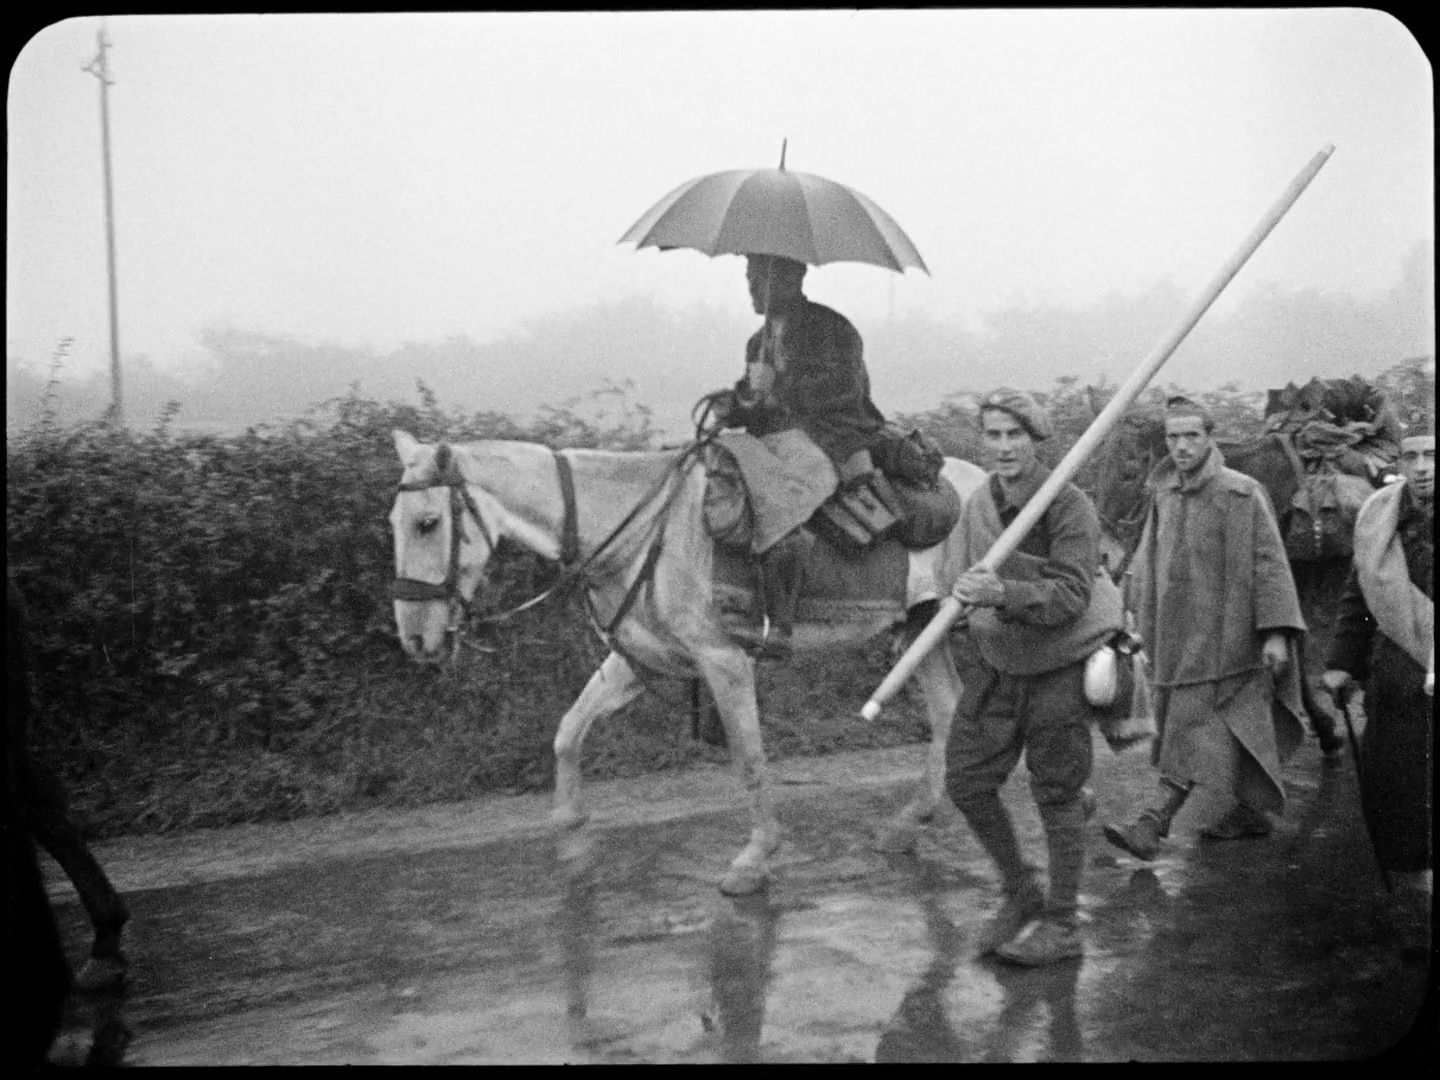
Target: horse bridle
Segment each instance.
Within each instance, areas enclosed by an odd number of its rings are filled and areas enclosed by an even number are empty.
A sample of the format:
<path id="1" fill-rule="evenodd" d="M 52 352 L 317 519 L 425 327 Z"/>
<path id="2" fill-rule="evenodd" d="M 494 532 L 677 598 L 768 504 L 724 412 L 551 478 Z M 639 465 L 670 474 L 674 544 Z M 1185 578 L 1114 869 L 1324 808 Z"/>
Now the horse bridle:
<path id="1" fill-rule="evenodd" d="M 493 553 L 497 540 L 482 516 L 448 444 L 440 443 L 435 453 L 434 479 L 400 482 L 397 491 L 404 492 L 449 488 L 451 503 L 451 551 L 445 579 L 440 584 L 397 576 L 391 589 L 395 601 L 452 601 L 452 619 L 446 630 L 458 646 L 464 622 L 472 616 L 473 603 L 460 590 L 460 546 L 467 541 L 463 525 L 464 512 L 472 515 Z M 562 494 L 563 514 L 560 560 L 564 571 L 559 579 L 540 594 L 503 612 L 486 614 L 480 619 L 487 624 L 503 621 L 580 582 L 585 573 L 616 540 L 646 506 L 658 496 L 670 478 L 681 473 L 683 464 L 714 436 L 709 436 L 690 443 L 617 527 L 584 558 L 579 558 L 578 513 L 571 462 L 561 451 L 552 449 Z M 660 552 L 660 528 L 656 529 L 641 570 L 606 627 L 597 627 L 607 638 L 631 608 L 652 575 Z M 662 522 L 681 487 L 675 484 L 662 506 L 656 522 Z"/>
<path id="2" fill-rule="evenodd" d="M 434 479 L 411 481 L 398 484 L 397 492 L 411 492 L 447 488 L 450 494 L 451 526 L 450 556 L 444 580 L 438 583 L 422 581 L 397 575 L 392 586 L 392 597 L 398 601 L 451 601 L 451 619 L 445 630 L 452 640 L 452 650 L 460 642 L 463 623 L 471 615 L 472 601 L 464 595 L 460 587 L 460 546 L 468 540 L 464 526 L 464 515 L 469 512 L 491 550 L 495 548 L 495 538 L 469 491 L 448 444 L 441 443 L 436 450 Z"/>

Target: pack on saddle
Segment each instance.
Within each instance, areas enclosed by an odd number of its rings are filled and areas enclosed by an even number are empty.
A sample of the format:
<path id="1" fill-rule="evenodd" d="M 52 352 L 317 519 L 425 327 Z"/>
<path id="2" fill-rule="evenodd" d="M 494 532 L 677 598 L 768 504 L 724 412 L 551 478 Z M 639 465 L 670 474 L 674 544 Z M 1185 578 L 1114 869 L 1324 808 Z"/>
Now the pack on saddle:
<path id="1" fill-rule="evenodd" d="M 1352 557 L 1353 529 L 1359 507 L 1394 469 L 1399 454 L 1400 428 L 1397 416 L 1381 392 L 1357 374 L 1349 379 L 1313 379 L 1301 388 L 1290 382 L 1284 389 L 1269 390 L 1265 414 L 1267 432 L 1278 434 L 1299 479 L 1284 537 L 1288 556 L 1297 561 Z"/>
<path id="2" fill-rule="evenodd" d="M 704 503 L 705 527 L 716 543 L 714 598 L 722 624 L 755 655 L 780 660 L 790 656 L 792 630 L 798 615 L 809 621 L 841 620 L 878 611 L 895 612 L 918 578 L 939 573 L 938 552 L 931 567 L 917 553 L 942 543 L 958 522 L 962 503 L 956 488 L 941 473 L 945 458 L 938 445 L 922 433 L 884 422 L 867 447 L 854 452 L 828 472 L 830 493 L 815 507 L 817 485 L 806 477 L 807 454 L 825 487 L 829 463 L 795 431 L 773 432 L 762 439 L 744 430 L 718 433 L 706 447 L 707 486 Z"/>

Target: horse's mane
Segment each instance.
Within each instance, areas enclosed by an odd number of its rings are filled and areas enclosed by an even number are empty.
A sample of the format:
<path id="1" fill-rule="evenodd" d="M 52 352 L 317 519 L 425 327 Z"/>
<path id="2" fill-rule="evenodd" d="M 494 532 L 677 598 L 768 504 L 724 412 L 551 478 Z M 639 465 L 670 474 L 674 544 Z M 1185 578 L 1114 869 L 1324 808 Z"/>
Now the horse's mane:
<path id="1" fill-rule="evenodd" d="M 588 447 L 552 447 L 548 444 L 533 440 L 482 439 L 449 442 L 452 448 L 477 454 L 496 453 L 504 454 L 513 448 L 517 456 L 532 455 L 539 451 L 553 452 L 560 451 L 574 458 L 595 461 L 625 461 L 650 460 L 661 462 L 672 460 L 680 455 L 690 444 L 662 447 L 658 449 L 632 450 L 622 450 Z"/>
<path id="2" fill-rule="evenodd" d="M 686 447 L 663 448 L 656 450 L 619 450 L 583 447 L 552 447 L 541 442 L 524 440 L 477 439 L 449 444 L 453 450 L 484 466 L 482 471 L 492 471 L 496 468 L 524 471 L 539 468 L 549 471 L 554 467 L 553 458 L 562 451 L 577 476 L 595 477 L 617 482 L 650 482 L 674 463 L 685 451 Z"/>

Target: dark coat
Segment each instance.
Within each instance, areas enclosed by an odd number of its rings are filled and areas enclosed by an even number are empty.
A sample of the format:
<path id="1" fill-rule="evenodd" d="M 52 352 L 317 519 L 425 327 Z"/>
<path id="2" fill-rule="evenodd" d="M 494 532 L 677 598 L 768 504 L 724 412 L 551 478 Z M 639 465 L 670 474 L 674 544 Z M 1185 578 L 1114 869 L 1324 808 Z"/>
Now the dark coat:
<path id="1" fill-rule="evenodd" d="M 883 416 L 870 399 L 869 375 L 864 365 L 862 339 L 851 323 L 836 311 L 800 296 L 784 311 L 783 370 L 777 370 L 774 385 L 747 417 L 746 429 L 758 438 L 788 428 L 801 428 L 838 467 L 856 451 L 870 448 L 884 426 Z M 746 346 L 747 373 L 734 387 L 743 398 L 754 396 L 749 373 L 762 359 L 764 328 L 753 333 Z"/>
<path id="2" fill-rule="evenodd" d="M 1326 657 L 1326 667 L 1345 671 L 1366 684 L 1366 723 L 1361 746 L 1361 795 L 1366 821 L 1379 864 L 1383 870 L 1409 872 L 1432 867 L 1430 808 L 1433 784 L 1433 701 L 1423 690 L 1424 666 L 1380 629 L 1372 615 L 1356 569 L 1352 566 L 1339 602 L 1334 636 Z M 1421 513 L 1407 499 L 1397 527 L 1411 584 L 1433 600 L 1433 517 Z"/>
<path id="3" fill-rule="evenodd" d="M 1157 467 L 1151 481 L 1154 497 L 1132 568 L 1133 608 L 1151 661 L 1154 684 L 1162 687 L 1214 682 L 1252 675 L 1261 669 L 1260 634 L 1276 629 L 1301 634 L 1306 628 L 1280 533 L 1263 487 L 1253 478 L 1225 467 L 1223 454 L 1215 447 L 1197 475 L 1184 483 L 1168 458 Z"/>
<path id="4" fill-rule="evenodd" d="M 1214 447 L 1196 475 L 1183 479 L 1167 457 L 1149 479 L 1154 496 L 1132 567 L 1131 600 L 1149 658 L 1152 687 L 1173 694 L 1205 694 L 1207 709 L 1230 730 L 1267 779 L 1269 790 L 1264 802 L 1277 809 L 1284 801 L 1283 763 L 1303 738 L 1304 728 L 1297 639 L 1306 629 L 1283 543 L 1265 491 L 1256 479 L 1228 468 L 1218 447 Z M 1264 694 L 1248 692 L 1249 683 L 1264 679 L 1260 648 L 1263 632 L 1286 631 L 1290 638 L 1290 663 L 1284 675 Z M 1166 728 L 1168 707 L 1156 711 L 1160 736 L 1153 746 L 1157 765 L 1167 758 Z"/>

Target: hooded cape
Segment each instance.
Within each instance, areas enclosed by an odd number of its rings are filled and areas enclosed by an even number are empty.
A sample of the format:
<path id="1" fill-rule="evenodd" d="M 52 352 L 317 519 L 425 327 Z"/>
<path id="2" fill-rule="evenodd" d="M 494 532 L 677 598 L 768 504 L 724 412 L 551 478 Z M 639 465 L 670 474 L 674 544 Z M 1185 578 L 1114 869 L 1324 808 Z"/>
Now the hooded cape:
<path id="1" fill-rule="evenodd" d="M 1183 477 L 1167 457 L 1151 474 L 1152 502 L 1133 565 L 1132 597 L 1139 631 L 1151 661 L 1152 683 L 1158 688 L 1209 686 L 1214 710 L 1266 776 L 1283 802 L 1283 763 L 1305 737 L 1297 637 L 1306 630 L 1279 530 L 1264 490 L 1257 480 L 1225 467 L 1219 447 L 1214 447 L 1194 477 Z M 1261 634 L 1278 630 L 1291 631 L 1288 669 L 1263 698 L 1241 692 L 1264 674 L 1260 654 Z"/>
<path id="2" fill-rule="evenodd" d="M 1430 662 L 1433 648 L 1433 602 L 1411 581 L 1397 527 L 1405 486 L 1403 481 L 1377 490 L 1360 509 L 1355 526 L 1354 562 L 1359 583 L 1367 605 L 1380 630 L 1423 667 Z"/>

